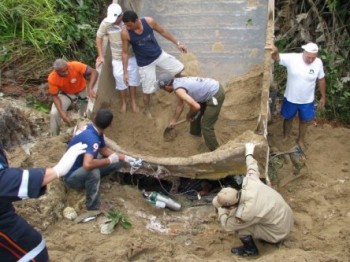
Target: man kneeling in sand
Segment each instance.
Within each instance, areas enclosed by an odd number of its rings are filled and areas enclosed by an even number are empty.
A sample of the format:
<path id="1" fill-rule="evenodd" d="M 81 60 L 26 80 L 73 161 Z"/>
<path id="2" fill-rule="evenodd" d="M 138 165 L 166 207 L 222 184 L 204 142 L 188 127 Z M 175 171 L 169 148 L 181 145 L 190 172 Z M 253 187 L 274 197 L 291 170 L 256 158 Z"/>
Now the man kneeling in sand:
<path id="1" fill-rule="evenodd" d="M 217 208 L 218 214 L 218 218 L 223 228 L 227 231 L 236 231 L 243 245 L 238 247 L 232 247 L 231 252 L 239 256 L 254 256 L 258 255 L 258 250 L 254 242 L 253 238 L 263 240 L 270 243 L 278 243 L 287 237 L 291 230 L 293 225 L 293 214 L 291 209 L 280 194 L 270 187 L 261 182 L 257 162 L 253 156 L 255 146 L 252 142 L 245 145 L 245 153 L 247 169 L 247 173 L 243 180 L 242 189 L 238 191 L 232 188 L 223 188 L 213 200 L 213 205 Z"/>

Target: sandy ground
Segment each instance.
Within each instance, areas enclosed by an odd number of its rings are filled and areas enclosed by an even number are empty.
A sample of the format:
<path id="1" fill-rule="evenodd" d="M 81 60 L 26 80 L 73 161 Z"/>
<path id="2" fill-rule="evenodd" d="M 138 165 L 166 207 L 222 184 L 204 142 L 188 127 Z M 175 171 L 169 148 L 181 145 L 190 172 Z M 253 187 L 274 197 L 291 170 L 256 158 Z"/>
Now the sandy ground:
<path id="1" fill-rule="evenodd" d="M 185 157 L 207 152 L 209 151 L 204 142 L 203 138 L 196 137 L 189 134 L 189 122 L 185 122 L 175 127 L 173 132 L 174 138 L 170 143 L 163 139 L 163 133 L 166 127 L 168 126 L 176 108 L 177 98 L 174 93 L 170 94 L 164 91 L 160 91 L 153 94 L 151 98 L 151 111 L 154 116 L 150 119 L 146 118 L 142 113 L 143 107 L 142 94 L 141 90 L 138 90 L 138 104 L 141 112 L 135 114 L 129 109 L 125 114 L 119 113 L 119 108 L 118 104 L 119 98 L 114 89 L 112 95 L 108 89 L 114 87 L 102 86 L 99 95 L 100 95 L 101 105 L 95 107 L 108 107 L 113 110 L 115 117 L 111 127 L 106 132 L 107 136 L 117 143 L 122 148 L 133 154 L 146 156 L 151 155 L 157 157 Z M 223 104 L 219 118 L 215 126 L 217 140 L 221 146 L 232 140 L 246 131 L 255 129 L 260 109 L 260 104 L 261 100 L 260 95 L 263 78 L 263 67 L 256 66 L 250 72 L 240 77 L 232 78 L 227 84 L 222 83 L 225 90 L 225 100 Z M 184 119 L 188 111 L 188 106 L 186 105 L 179 120 Z M 194 75 L 191 71 L 184 75 Z M 189 64 L 186 60 L 184 63 Z"/>
<path id="2" fill-rule="evenodd" d="M 49 185 L 47 194 L 39 199 L 22 201 L 16 204 L 17 212 L 24 217 L 41 232 L 46 240 L 51 261 L 69 262 L 128 261 L 243 261 L 229 253 L 232 247 L 241 244 L 235 232 L 224 232 L 220 226 L 209 198 L 195 201 L 190 201 L 182 195 L 171 196 L 183 205 L 181 211 L 172 211 L 168 209 L 159 209 L 144 199 L 138 187 L 140 180 L 134 177 L 133 182 L 126 184 L 117 177 L 112 180 L 107 177 L 101 183 L 101 198 L 110 206 L 127 215 L 133 227 L 127 231 L 118 225 L 113 233 L 106 235 L 101 234 L 99 226 L 104 215 L 85 223 L 77 223 L 62 217 L 62 210 L 68 206 L 73 207 L 79 215 L 85 213 L 84 204 L 84 193 L 67 189 L 61 181 L 55 181 Z M 339 127 L 335 128 L 328 124 L 313 124 L 308 128 L 305 166 L 297 171 L 288 156 L 278 159 L 276 166 L 270 167 L 272 186 L 280 192 L 293 209 L 295 218 L 295 226 L 290 236 L 279 246 L 270 245 L 255 241 L 261 254 L 253 261 L 320 261 L 324 262 L 349 261 L 350 255 L 350 221 L 349 190 L 350 129 Z M 169 156 L 189 156 L 208 151 L 201 138 L 195 139 L 188 134 L 188 125 L 184 124 L 176 127 L 177 137 L 171 144 L 163 142 L 162 133 L 174 111 L 174 96 L 160 92 L 151 99 L 155 118 L 145 122 L 141 113 L 135 115 L 129 111 L 125 115 L 117 114 L 112 127 L 106 134 L 123 147 L 134 153 L 164 157 Z M 223 145 L 247 130 L 254 130 L 259 110 L 260 102 L 258 85 L 262 82 L 261 69 L 257 68 L 242 78 L 229 81 L 224 105 L 216 127 L 219 143 Z M 28 123 L 22 123 L 15 129 L 5 131 L 8 139 L 18 132 L 18 138 L 30 142 L 22 147 L 13 148 L 9 153 L 10 165 L 24 167 L 53 166 L 62 156 L 69 135 L 64 133 L 60 136 L 53 138 L 48 136 L 48 116 L 30 112 L 26 109 L 26 115 L 16 118 L 16 122 L 27 118 Z M 268 129 L 268 140 L 272 151 L 286 151 L 294 146 L 296 127 L 292 138 L 286 143 L 281 142 L 282 124 L 280 117 L 276 116 Z M 33 89 L 25 90 L 11 86 L 6 90 L 0 88 L 0 92 L 15 94 L 21 97 L 32 94 Z M 20 101 L 5 97 L 0 99 L 0 108 L 6 108 L 9 104 L 21 106 Z M 198 75 L 196 60 L 192 59 L 185 67 L 190 69 L 189 74 Z M 114 96 L 108 105 L 117 113 Z M 39 134 L 34 144 L 30 136 Z M 138 103 L 142 107 L 141 96 Z M 42 88 L 43 93 L 47 94 L 46 89 Z"/>
<path id="3" fill-rule="evenodd" d="M 118 225 L 113 233 L 107 236 L 100 233 L 99 224 L 104 216 L 100 215 L 97 219 L 84 223 L 78 223 L 63 218 L 62 211 L 65 206 L 73 206 L 80 216 L 84 211 L 84 193 L 66 189 L 61 181 L 55 181 L 49 187 L 48 193 L 38 200 L 21 201 L 17 203 L 17 212 L 25 217 L 32 224 L 40 230 L 46 239 L 51 261 L 183 261 L 242 261 L 230 253 L 230 247 L 241 244 L 235 233 L 224 232 L 219 225 L 214 209 L 208 200 L 190 201 L 183 196 L 172 196 L 183 205 L 181 211 L 172 211 L 168 209 L 159 209 L 145 200 L 137 186 L 138 180 L 129 185 L 105 178 L 101 186 L 101 198 L 111 206 L 127 215 L 133 227 L 128 231 Z M 350 186 L 349 164 L 350 154 L 349 129 L 340 127 L 335 128 L 328 124 L 314 124 L 309 127 L 307 134 L 306 164 L 297 175 L 288 157 L 272 176 L 272 184 L 284 197 L 293 209 L 295 218 L 295 226 L 291 234 L 281 246 L 268 245 L 256 240 L 261 255 L 255 261 L 349 261 L 350 253 L 350 240 L 349 233 L 350 213 L 349 204 Z M 53 166 L 63 153 L 68 135 L 64 135 L 54 138 L 48 137 L 45 131 L 46 125 L 38 122 L 37 126 L 42 128 L 41 137 L 30 149 L 31 155 L 27 156 L 21 148 L 16 148 L 9 153 L 10 163 L 14 166 L 30 167 L 35 166 Z M 272 148 L 279 151 L 287 150 L 295 144 L 296 127 L 289 143 L 281 143 L 281 130 L 282 122 L 276 115 L 273 122 L 269 127 L 269 142 Z"/>

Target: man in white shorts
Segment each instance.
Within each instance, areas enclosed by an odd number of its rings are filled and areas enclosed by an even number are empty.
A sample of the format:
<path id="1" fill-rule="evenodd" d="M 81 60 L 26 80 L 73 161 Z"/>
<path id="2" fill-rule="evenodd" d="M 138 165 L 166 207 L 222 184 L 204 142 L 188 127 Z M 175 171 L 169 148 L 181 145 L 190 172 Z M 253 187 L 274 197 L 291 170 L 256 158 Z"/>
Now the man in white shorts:
<path id="1" fill-rule="evenodd" d="M 158 90 L 153 86 L 156 81 L 156 66 L 168 72 L 174 76 L 179 76 L 184 68 L 183 64 L 173 56 L 161 49 L 154 35 L 154 30 L 166 39 L 175 44 L 181 52 L 187 52 L 186 47 L 169 32 L 159 24 L 151 17 L 146 17 L 138 18 L 137 14 L 133 11 L 128 10 L 123 13 L 123 21 L 125 25 L 122 31 L 122 57 L 124 73 L 124 81 L 127 83 L 131 81 L 131 75 L 130 78 L 127 71 L 128 65 L 129 49 L 129 45 L 131 45 L 133 49 L 139 69 L 144 96 L 143 95 L 144 105 L 144 112 L 147 117 L 152 117 L 150 110 L 150 98 L 151 94 Z"/>
<path id="2" fill-rule="evenodd" d="M 129 76 L 128 85 L 125 84 L 123 78 L 122 50 L 121 32 L 123 24 L 122 19 L 123 14 L 120 5 L 114 3 L 108 6 L 107 16 L 101 23 L 97 32 L 96 43 L 98 54 L 96 61 L 96 69 L 104 60 L 102 48 L 103 48 L 103 36 L 108 36 L 108 38 L 111 50 L 112 56 L 113 73 L 116 84 L 116 89 L 120 92 L 121 106 L 121 112 L 125 113 L 127 109 L 127 102 L 128 86 L 129 87 L 131 106 L 133 112 L 138 112 L 136 97 L 137 86 L 140 86 L 140 78 L 135 57 L 131 47 L 127 49 L 128 57 L 128 61 L 127 72 Z"/>

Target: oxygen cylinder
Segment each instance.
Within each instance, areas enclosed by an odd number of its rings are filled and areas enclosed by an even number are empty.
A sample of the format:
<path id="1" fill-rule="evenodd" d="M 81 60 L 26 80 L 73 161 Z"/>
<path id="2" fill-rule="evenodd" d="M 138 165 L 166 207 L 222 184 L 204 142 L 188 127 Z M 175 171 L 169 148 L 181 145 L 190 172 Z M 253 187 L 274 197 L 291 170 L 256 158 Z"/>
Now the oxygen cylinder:
<path id="1" fill-rule="evenodd" d="M 168 197 L 161 194 L 157 192 L 153 191 L 149 196 L 149 201 L 156 203 L 157 201 L 165 203 L 166 207 L 172 210 L 177 211 L 181 209 L 181 204 Z"/>

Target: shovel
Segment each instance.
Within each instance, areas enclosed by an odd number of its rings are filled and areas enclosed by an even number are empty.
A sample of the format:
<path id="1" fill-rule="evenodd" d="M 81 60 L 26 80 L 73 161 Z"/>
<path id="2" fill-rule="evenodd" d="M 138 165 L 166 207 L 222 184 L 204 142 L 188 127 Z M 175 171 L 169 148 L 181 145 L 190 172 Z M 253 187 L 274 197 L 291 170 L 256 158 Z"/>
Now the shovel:
<path id="1" fill-rule="evenodd" d="M 164 132 L 163 133 L 163 137 L 165 141 L 172 141 L 175 137 L 176 135 L 174 127 L 187 121 L 185 120 L 187 119 L 182 119 L 184 120 L 181 120 L 177 122 L 171 127 L 169 127 L 165 128 Z"/>
<path id="2" fill-rule="evenodd" d="M 176 137 L 176 133 L 174 127 L 185 122 L 186 122 L 186 118 L 175 123 L 172 127 L 168 127 L 164 130 L 163 135 L 164 140 L 167 141 L 171 141 Z M 197 119 L 201 114 L 200 110 L 193 118 L 193 121 Z"/>

